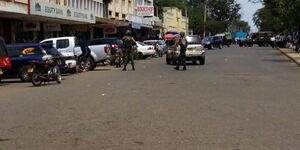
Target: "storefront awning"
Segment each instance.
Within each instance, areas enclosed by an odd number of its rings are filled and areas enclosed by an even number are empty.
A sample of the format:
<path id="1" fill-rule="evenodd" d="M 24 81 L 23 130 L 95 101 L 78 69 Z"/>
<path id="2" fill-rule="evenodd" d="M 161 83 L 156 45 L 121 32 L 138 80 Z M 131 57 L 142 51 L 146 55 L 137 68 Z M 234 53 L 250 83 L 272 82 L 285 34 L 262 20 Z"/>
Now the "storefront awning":
<path id="1" fill-rule="evenodd" d="M 125 27 L 129 26 L 129 22 L 120 20 L 114 20 L 106 18 L 100 18 L 96 17 L 96 24 L 95 26 L 101 27 L 111 25 L 118 27 Z"/>

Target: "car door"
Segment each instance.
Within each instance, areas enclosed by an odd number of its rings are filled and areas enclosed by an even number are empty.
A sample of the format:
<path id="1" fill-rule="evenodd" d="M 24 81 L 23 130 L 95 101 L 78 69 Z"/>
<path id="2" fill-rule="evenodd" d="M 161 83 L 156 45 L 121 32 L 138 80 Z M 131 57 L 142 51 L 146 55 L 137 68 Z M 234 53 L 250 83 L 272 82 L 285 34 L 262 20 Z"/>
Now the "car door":
<path id="1" fill-rule="evenodd" d="M 54 43 L 55 46 L 53 47 L 56 47 L 59 52 L 64 56 L 66 57 L 70 57 L 74 56 L 74 52 L 71 46 L 71 42 L 69 38 L 64 38 L 66 39 L 57 39 Z"/>

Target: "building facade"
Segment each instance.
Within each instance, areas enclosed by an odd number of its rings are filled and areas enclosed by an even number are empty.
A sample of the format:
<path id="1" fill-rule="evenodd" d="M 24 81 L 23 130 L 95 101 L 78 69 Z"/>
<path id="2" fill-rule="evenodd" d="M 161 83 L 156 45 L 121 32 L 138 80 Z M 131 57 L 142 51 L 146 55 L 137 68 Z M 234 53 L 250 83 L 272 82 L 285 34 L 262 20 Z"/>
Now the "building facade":
<path id="1" fill-rule="evenodd" d="M 179 9 L 175 7 L 164 7 L 163 17 L 163 21 L 164 31 L 165 32 L 173 30 L 173 31 L 189 33 L 189 28 L 188 23 L 189 25 L 189 21 L 188 17 L 185 16 L 181 9 Z"/>
<path id="2" fill-rule="evenodd" d="M 107 9 L 104 4 L 102 0 L 29 0 L 31 1 L 23 0 L 15 0 L 13 1 L 0 1 L 0 30 L 1 36 L 3 36 L 7 43 L 37 42 L 46 38 L 64 36 L 79 35 L 85 40 L 91 39 L 93 36 L 93 27 L 96 23 L 96 20 L 105 16 Z"/>

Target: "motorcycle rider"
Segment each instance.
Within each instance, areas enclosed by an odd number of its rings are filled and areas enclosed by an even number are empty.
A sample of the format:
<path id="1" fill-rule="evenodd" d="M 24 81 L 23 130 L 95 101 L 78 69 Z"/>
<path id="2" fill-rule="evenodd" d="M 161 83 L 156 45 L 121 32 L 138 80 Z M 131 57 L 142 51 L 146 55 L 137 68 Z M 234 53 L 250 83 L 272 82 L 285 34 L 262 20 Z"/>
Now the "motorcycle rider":
<path id="1" fill-rule="evenodd" d="M 79 45 L 81 49 L 82 53 L 78 58 L 77 65 L 77 72 L 85 72 L 89 70 L 88 66 L 87 65 L 90 58 L 91 52 L 90 48 L 88 46 L 85 42 L 81 41 L 80 41 Z"/>

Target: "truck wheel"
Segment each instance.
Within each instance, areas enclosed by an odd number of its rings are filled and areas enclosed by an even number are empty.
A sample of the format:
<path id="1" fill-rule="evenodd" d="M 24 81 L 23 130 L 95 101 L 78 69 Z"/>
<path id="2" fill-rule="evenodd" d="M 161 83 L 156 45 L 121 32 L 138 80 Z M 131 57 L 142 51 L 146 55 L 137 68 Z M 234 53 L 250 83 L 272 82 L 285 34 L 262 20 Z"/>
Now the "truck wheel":
<path id="1" fill-rule="evenodd" d="M 32 74 L 28 73 L 28 67 L 26 67 L 22 68 L 19 72 L 19 76 L 22 82 L 27 82 L 31 81 L 31 75 Z"/>
<path id="2" fill-rule="evenodd" d="M 94 70 L 96 66 L 94 59 L 91 57 L 90 56 L 87 62 L 87 66 L 88 70 Z"/>
<path id="3" fill-rule="evenodd" d="M 200 57 L 199 59 L 200 65 L 204 65 L 205 63 L 205 57 Z"/>

